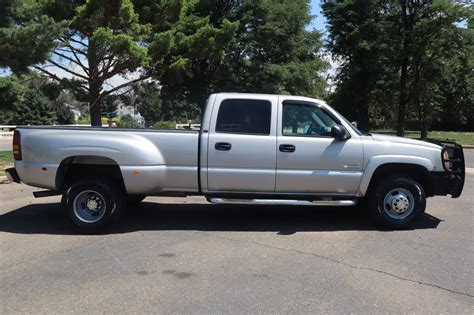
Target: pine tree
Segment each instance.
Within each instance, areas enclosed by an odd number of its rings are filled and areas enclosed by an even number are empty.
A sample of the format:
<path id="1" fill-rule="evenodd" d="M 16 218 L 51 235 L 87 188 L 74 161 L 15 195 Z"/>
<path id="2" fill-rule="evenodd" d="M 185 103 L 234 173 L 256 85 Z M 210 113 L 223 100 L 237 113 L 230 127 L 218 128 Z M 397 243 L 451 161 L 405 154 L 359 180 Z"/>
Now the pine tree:
<path id="1" fill-rule="evenodd" d="M 52 103 L 39 89 L 33 88 L 27 90 L 19 102 L 15 104 L 14 112 L 12 118 L 12 123 L 18 125 L 50 125 L 56 123 L 57 120 L 55 111 Z"/>

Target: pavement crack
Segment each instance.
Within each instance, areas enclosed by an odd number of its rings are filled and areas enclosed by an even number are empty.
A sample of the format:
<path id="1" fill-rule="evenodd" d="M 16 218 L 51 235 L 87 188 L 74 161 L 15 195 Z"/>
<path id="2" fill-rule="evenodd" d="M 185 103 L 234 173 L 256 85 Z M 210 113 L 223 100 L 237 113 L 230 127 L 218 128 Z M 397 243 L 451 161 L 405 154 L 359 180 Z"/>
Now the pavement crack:
<path id="1" fill-rule="evenodd" d="M 353 269 L 373 272 L 385 275 L 396 279 L 413 283 L 437 289 L 451 293 L 468 297 L 474 298 L 474 295 L 467 293 L 454 290 L 447 288 L 434 284 L 412 279 L 405 277 L 379 269 L 355 265 L 336 259 L 314 253 L 294 249 L 275 246 L 262 243 L 254 241 L 237 239 L 233 238 L 216 235 L 208 234 L 210 233 L 196 231 L 196 233 L 211 237 L 232 241 L 243 243 L 247 243 L 276 250 L 289 252 L 296 253 L 302 255 L 312 256 L 334 263 Z"/>
<path id="2" fill-rule="evenodd" d="M 107 243 L 106 239 L 103 239 L 103 243 L 110 257 L 112 257 L 112 258 L 119 267 L 128 273 L 132 273 L 127 266 L 126 266 L 122 263 L 120 261 L 116 255 L 112 252 L 108 244 Z"/>

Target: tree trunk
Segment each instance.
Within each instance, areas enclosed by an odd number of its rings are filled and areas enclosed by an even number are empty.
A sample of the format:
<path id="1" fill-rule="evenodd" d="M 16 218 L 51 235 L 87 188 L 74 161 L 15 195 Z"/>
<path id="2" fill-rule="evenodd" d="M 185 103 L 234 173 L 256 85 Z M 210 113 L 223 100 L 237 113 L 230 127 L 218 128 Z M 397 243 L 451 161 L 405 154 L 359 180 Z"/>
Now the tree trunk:
<path id="1" fill-rule="evenodd" d="M 99 79 L 99 74 L 97 58 L 97 53 L 94 45 L 90 44 L 88 47 L 87 58 L 88 56 L 89 71 L 89 75 L 90 79 L 89 84 L 89 105 L 91 122 L 91 126 L 102 126 L 101 116 L 102 116 L 101 110 L 100 99 L 100 94 L 102 85 Z"/>
<path id="2" fill-rule="evenodd" d="M 397 122 L 397 126 L 396 131 L 397 131 L 397 135 L 402 137 L 406 134 L 404 133 L 407 104 L 407 75 L 408 59 L 405 55 L 402 62 L 400 79 L 399 92 L 399 98 Z"/>
<path id="3" fill-rule="evenodd" d="M 364 131 L 369 131 L 370 129 L 369 116 L 369 108 L 367 99 L 366 94 L 358 99 L 357 104 L 356 102 L 357 120 L 358 128 Z"/>
<path id="4" fill-rule="evenodd" d="M 407 37 L 409 30 L 408 20 L 407 5 L 406 1 L 401 1 L 400 4 L 401 4 L 402 22 L 402 30 L 403 37 L 401 51 L 402 56 L 401 67 L 400 81 L 399 88 L 399 95 L 397 123 L 397 129 L 396 127 L 397 136 L 403 137 L 405 134 L 404 130 L 405 126 L 405 122 L 407 105 L 408 101 L 407 96 L 407 74 L 409 60 L 408 57 L 408 47 L 409 41 Z"/>
<path id="5" fill-rule="evenodd" d="M 423 118 L 421 121 L 421 140 L 426 140 L 428 136 L 428 133 L 427 128 L 428 124 L 426 118 Z"/>
<path id="6" fill-rule="evenodd" d="M 100 88 L 97 83 L 90 82 L 89 87 L 89 103 L 91 122 L 91 126 L 102 126 L 101 117 L 101 108 L 99 99 L 100 95 Z"/>
<path id="7" fill-rule="evenodd" d="M 369 113 L 369 81 L 372 79 L 367 71 L 363 71 L 359 73 L 359 81 L 357 84 L 357 92 L 354 98 L 354 105 L 356 113 L 357 127 L 361 130 L 367 132 L 370 130 Z M 368 57 L 364 55 L 359 55 L 360 60 L 362 64 L 367 64 Z"/>
<path id="8" fill-rule="evenodd" d="M 420 136 L 421 140 L 426 140 L 428 135 L 427 127 L 428 125 L 426 112 L 423 108 L 424 103 L 419 103 L 419 115 L 420 131 L 421 135 Z"/>

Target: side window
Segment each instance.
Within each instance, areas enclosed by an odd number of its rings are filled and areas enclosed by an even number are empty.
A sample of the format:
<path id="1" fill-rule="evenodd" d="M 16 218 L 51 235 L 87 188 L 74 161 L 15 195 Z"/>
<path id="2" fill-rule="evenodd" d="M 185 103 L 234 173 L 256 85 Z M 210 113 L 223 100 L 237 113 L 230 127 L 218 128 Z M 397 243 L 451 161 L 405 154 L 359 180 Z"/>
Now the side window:
<path id="1" fill-rule="evenodd" d="M 220 105 L 216 126 L 216 132 L 227 133 L 253 134 L 268 135 L 270 134 L 271 119 L 271 102 L 264 100 L 236 99 L 225 99 Z"/>
<path id="2" fill-rule="evenodd" d="M 312 105 L 285 103 L 283 105 L 283 117 L 282 124 L 283 122 L 282 134 L 289 136 L 330 136 L 331 130 L 332 127 L 338 124 L 332 117 L 319 107 Z"/>

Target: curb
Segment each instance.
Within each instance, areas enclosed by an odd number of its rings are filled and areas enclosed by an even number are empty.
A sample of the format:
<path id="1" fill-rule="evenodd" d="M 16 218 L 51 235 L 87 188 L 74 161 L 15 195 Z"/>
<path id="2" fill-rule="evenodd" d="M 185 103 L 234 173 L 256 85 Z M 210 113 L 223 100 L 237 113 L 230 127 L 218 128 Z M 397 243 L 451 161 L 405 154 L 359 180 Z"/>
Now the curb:
<path id="1" fill-rule="evenodd" d="M 463 149 L 474 149 L 474 145 L 462 145 Z"/>
<path id="2" fill-rule="evenodd" d="M 10 182 L 7 177 L 8 176 L 0 176 L 0 184 L 10 184 Z"/>

